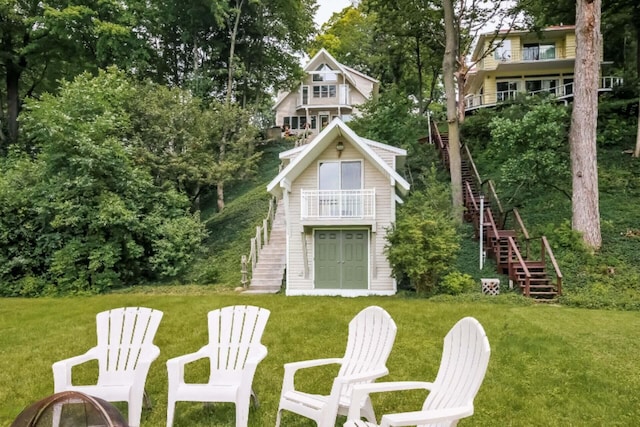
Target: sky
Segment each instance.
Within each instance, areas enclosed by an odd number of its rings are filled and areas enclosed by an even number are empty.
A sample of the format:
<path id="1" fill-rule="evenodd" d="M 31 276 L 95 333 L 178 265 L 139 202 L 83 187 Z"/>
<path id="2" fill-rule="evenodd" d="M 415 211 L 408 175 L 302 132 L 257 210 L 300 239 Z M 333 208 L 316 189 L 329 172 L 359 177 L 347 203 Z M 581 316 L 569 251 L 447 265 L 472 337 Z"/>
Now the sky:
<path id="1" fill-rule="evenodd" d="M 319 27 L 324 23 L 328 21 L 334 12 L 338 12 L 346 7 L 351 5 L 350 0 L 317 0 L 318 8 L 317 12 L 314 18 L 314 20 Z"/>

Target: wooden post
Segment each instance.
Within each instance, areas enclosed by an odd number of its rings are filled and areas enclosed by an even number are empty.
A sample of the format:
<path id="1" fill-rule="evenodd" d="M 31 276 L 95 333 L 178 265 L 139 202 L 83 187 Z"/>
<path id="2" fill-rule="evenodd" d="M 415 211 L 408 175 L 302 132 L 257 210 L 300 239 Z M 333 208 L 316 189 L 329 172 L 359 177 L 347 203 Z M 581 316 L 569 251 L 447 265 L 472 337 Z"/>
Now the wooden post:
<path id="1" fill-rule="evenodd" d="M 242 285 L 246 290 L 248 282 L 247 272 L 248 274 L 247 267 L 247 257 L 244 255 L 242 255 L 241 260 L 241 275 L 242 273 L 241 279 L 241 283 Z"/>

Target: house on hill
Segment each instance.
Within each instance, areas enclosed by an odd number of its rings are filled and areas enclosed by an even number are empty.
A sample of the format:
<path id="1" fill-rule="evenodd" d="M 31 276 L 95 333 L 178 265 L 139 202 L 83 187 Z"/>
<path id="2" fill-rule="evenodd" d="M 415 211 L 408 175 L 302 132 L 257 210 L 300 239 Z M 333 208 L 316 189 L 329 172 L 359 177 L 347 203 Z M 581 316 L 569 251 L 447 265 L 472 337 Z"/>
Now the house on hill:
<path id="1" fill-rule="evenodd" d="M 573 95 L 573 87 L 576 46 L 575 25 L 561 25 L 545 28 L 539 32 L 523 31 L 500 31 L 507 36 L 495 38 L 493 33 L 487 33 L 480 36 L 472 55 L 472 62 L 479 61 L 468 75 L 465 87 L 465 111 L 470 111 L 513 99 L 520 93 L 534 94 L 541 93 L 550 93 L 560 99 L 571 99 Z M 614 86 L 622 83 L 622 79 L 614 77 L 601 77 L 600 91 L 610 91 Z M 493 52 L 485 56 L 488 51 Z"/>
<path id="2" fill-rule="evenodd" d="M 339 295 L 343 296 L 392 295 L 397 289 L 390 265 L 384 253 L 386 231 L 395 221 L 397 204 L 402 202 L 401 197 L 409 191 L 409 183 L 395 171 L 403 165 L 406 154 L 405 150 L 360 137 L 339 119 L 332 120 L 310 143 L 280 153 L 285 168 L 266 186 L 269 192 L 283 201 L 277 215 L 284 215 L 286 232 L 286 295 Z"/>
<path id="3" fill-rule="evenodd" d="M 335 118 L 339 118 L 345 122 L 358 115 L 358 107 L 368 100 L 376 96 L 379 88 L 379 81 L 340 63 L 323 48 L 304 67 L 305 77 L 298 87 L 293 90 L 279 93 L 274 108 L 277 126 L 287 127 L 295 134 L 307 133 L 308 141 L 320 132 Z"/>

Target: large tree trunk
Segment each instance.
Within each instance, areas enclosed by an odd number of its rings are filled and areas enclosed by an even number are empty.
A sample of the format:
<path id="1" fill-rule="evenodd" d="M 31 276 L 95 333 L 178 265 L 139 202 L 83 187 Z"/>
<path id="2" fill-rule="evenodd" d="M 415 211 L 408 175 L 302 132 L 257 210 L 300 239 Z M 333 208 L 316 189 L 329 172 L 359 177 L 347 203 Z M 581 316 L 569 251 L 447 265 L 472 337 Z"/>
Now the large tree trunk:
<path id="1" fill-rule="evenodd" d="M 454 20 L 454 10 L 452 0 L 443 0 L 446 39 L 445 50 L 443 61 L 443 74 L 447 104 L 447 115 L 449 146 L 449 157 L 452 197 L 452 202 L 454 213 L 454 217 L 461 223 L 463 219 L 463 205 L 462 184 L 461 161 L 458 117 L 456 105 L 455 75 L 458 51 L 458 37 Z"/>
<path id="2" fill-rule="evenodd" d="M 596 137 L 598 109 L 598 88 L 601 34 L 600 30 L 601 10 L 601 0 L 578 0 L 576 15 L 576 49 L 574 99 L 569 139 L 571 152 L 572 191 L 572 227 L 583 234 L 583 238 L 586 244 L 594 249 L 600 248 L 602 242 L 600 225 Z"/>
<path id="3" fill-rule="evenodd" d="M 457 105 L 458 109 L 458 119 L 459 123 L 463 123 L 465 116 L 465 91 L 466 75 L 463 70 L 459 70 L 456 75 L 457 76 L 458 96 L 458 101 Z M 464 65 L 459 65 L 460 69 L 462 69 Z"/>
<path id="4" fill-rule="evenodd" d="M 233 27 L 231 30 L 230 39 L 230 51 L 228 63 L 228 77 L 226 99 L 226 103 L 228 106 L 231 100 L 233 81 L 235 70 L 235 64 L 234 60 L 235 50 L 241 12 L 244 0 L 236 0 L 236 8 L 235 13 L 236 13 L 234 22 Z"/>

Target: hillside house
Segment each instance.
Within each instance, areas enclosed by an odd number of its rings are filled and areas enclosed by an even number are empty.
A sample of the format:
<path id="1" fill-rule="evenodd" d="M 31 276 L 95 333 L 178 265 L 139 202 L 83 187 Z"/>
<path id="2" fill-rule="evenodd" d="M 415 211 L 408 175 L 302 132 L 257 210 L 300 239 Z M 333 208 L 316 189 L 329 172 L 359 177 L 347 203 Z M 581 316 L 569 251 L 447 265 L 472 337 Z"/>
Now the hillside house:
<path id="1" fill-rule="evenodd" d="M 379 84 L 377 80 L 337 62 L 325 49 L 321 49 L 304 67 L 305 77 L 298 87 L 291 91 L 286 91 L 279 94 L 274 108 L 277 126 L 287 127 L 295 134 L 308 133 L 307 141 L 311 139 L 325 128 L 335 118 L 339 118 L 345 122 L 358 115 L 358 107 L 368 100 L 377 95 Z"/>
<path id="2" fill-rule="evenodd" d="M 466 111 L 484 107 L 515 98 L 518 93 L 536 94 L 541 93 L 550 93 L 560 99 L 570 99 L 573 95 L 573 86 L 576 46 L 575 25 L 563 25 L 545 28 L 540 33 L 527 31 L 500 31 L 507 36 L 495 39 L 493 32 L 481 35 L 472 55 L 473 62 L 483 57 L 485 52 L 494 51 L 479 61 L 469 74 L 465 86 L 465 107 Z M 621 79 L 613 77 L 601 77 L 601 91 L 610 91 L 614 85 L 621 84 Z"/>
<path id="3" fill-rule="evenodd" d="M 286 295 L 333 295 L 350 296 L 373 295 L 393 295 L 396 291 L 396 283 L 391 274 L 391 268 L 384 252 L 386 230 L 395 222 L 397 204 L 402 202 L 401 197 L 409 191 L 409 183 L 395 170 L 403 165 L 406 154 L 405 150 L 360 137 L 339 119 L 332 120 L 310 143 L 280 153 L 285 168 L 267 185 L 268 192 L 282 199 L 286 226 Z"/>

